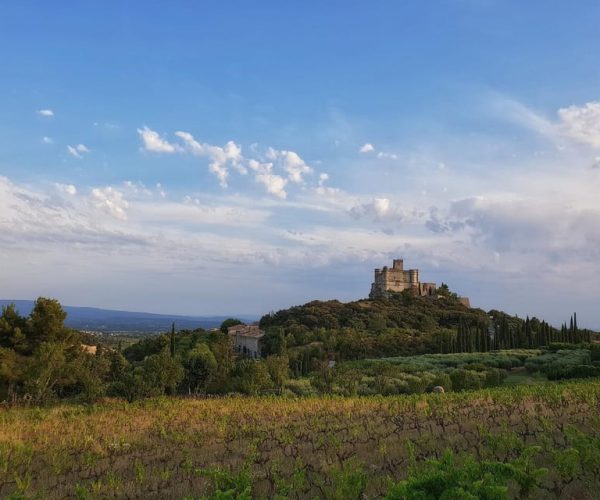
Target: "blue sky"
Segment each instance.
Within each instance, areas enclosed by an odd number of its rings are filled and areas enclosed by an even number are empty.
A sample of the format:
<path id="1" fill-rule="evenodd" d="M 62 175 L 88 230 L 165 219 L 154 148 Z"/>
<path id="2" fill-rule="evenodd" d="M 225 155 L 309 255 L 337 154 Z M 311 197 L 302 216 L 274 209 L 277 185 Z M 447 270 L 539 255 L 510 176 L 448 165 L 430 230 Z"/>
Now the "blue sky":
<path id="1" fill-rule="evenodd" d="M 51 295 L 69 304 L 191 314 L 262 313 L 314 299 L 356 299 L 367 295 L 374 269 L 402 256 L 428 280 L 446 283 L 480 307 L 541 316 L 559 324 L 576 310 L 584 325 L 600 328 L 597 309 L 600 231 L 600 66 L 599 3 L 456 1 L 429 2 L 126 2 L 5 2 L 0 8 L 0 253 L 0 295 L 8 299 Z"/>

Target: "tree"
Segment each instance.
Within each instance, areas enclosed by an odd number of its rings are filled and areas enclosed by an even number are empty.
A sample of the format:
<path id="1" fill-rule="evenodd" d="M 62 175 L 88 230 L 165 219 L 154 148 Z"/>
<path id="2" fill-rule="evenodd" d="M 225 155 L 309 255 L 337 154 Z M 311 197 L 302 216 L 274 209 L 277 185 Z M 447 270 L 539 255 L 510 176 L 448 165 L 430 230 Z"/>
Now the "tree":
<path id="1" fill-rule="evenodd" d="M 20 382 L 22 377 L 23 361 L 14 350 L 0 347 L 0 400 L 10 399 L 16 395 L 16 385 Z"/>
<path id="2" fill-rule="evenodd" d="M 142 365 L 144 379 L 149 388 L 150 394 L 155 395 L 161 395 L 165 393 L 174 394 L 178 385 L 184 377 L 184 370 L 180 362 L 175 358 L 171 357 L 169 350 L 165 349 L 158 354 L 152 355 L 145 359 Z"/>
<path id="3" fill-rule="evenodd" d="M 33 347 L 37 346 L 43 342 L 52 342 L 66 339 L 66 330 L 64 326 L 64 322 L 67 316 L 61 305 L 57 300 L 41 297 L 35 301 L 34 306 L 29 319 L 29 330 L 28 339 Z"/>
<path id="4" fill-rule="evenodd" d="M 188 389 L 188 393 L 196 393 L 202 390 L 206 389 L 211 377 L 217 372 L 217 361 L 213 353 L 207 345 L 203 343 L 198 345 L 188 353 L 185 359 L 184 364 L 185 373 L 184 382 Z"/>
<path id="5" fill-rule="evenodd" d="M 228 333 L 228 328 L 237 325 L 242 324 L 244 323 L 240 320 L 235 318 L 229 318 L 225 320 L 221 324 L 220 328 L 221 332 L 222 332 L 226 334 Z"/>
<path id="6" fill-rule="evenodd" d="M 2 314 L 0 317 L 0 347 L 9 347 L 18 349 L 25 343 L 25 336 L 23 332 L 25 331 L 27 324 L 26 319 L 20 316 L 14 304 L 10 304 L 10 305 L 2 307 Z"/>
<path id="7" fill-rule="evenodd" d="M 209 384 L 209 389 L 213 392 L 217 392 L 221 393 L 225 392 L 229 389 L 230 375 L 234 365 L 235 359 L 233 349 L 232 341 L 228 335 L 224 335 L 219 332 L 215 332 L 215 336 L 211 338 L 210 347 L 217 362 L 217 369 Z"/>
<path id="8" fill-rule="evenodd" d="M 173 321 L 172 325 L 170 337 L 170 353 L 171 357 L 175 357 L 175 324 Z"/>
<path id="9" fill-rule="evenodd" d="M 55 342 L 43 342 L 37 348 L 25 374 L 25 386 L 34 403 L 40 403 L 52 398 L 56 394 L 55 390 L 62 386 L 74 382 L 74 373 L 68 359 L 67 350 L 68 346 L 63 343 Z"/>
<path id="10" fill-rule="evenodd" d="M 268 330 L 265 335 L 261 340 L 261 350 L 264 355 L 279 355 L 283 354 L 286 350 L 287 345 L 286 340 L 283 329 L 284 328 L 276 328 Z"/>
<path id="11" fill-rule="evenodd" d="M 289 377 L 289 360 L 287 356 L 270 356 L 266 358 L 266 364 L 268 372 L 275 388 L 280 395 L 283 391 L 284 386 Z"/>
<path id="12" fill-rule="evenodd" d="M 81 396 L 88 402 L 92 402 L 97 400 L 106 394 L 111 366 L 111 357 L 98 348 L 96 354 L 92 354 L 84 353 L 77 358 L 76 369 L 77 384 L 81 387 Z"/>
<path id="13" fill-rule="evenodd" d="M 261 361 L 256 361 L 249 359 L 241 359 L 235 366 L 233 371 L 234 381 L 234 387 L 241 392 L 250 395 L 256 395 L 267 390 L 271 389 L 272 385 L 271 379 L 265 362 Z"/>

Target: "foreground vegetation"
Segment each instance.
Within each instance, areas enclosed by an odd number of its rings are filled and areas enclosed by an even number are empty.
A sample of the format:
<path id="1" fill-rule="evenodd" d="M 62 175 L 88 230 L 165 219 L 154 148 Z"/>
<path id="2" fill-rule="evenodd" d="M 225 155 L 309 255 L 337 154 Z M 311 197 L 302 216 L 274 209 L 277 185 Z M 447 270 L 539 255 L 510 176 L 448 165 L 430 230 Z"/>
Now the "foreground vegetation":
<path id="1" fill-rule="evenodd" d="M 153 398 L 130 404 L 113 400 L 93 405 L 63 405 L 46 408 L 12 408 L 0 411 L 0 496 L 54 498 L 73 496 L 81 498 L 127 497 L 224 498 L 276 497 L 283 498 L 372 498 L 386 494 L 390 498 L 423 498 L 449 490 L 457 498 L 495 498 L 531 496 L 535 498 L 595 498 L 600 471 L 600 381 L 593 379 L 524 387 L 491 389 L 470 392 L 392 397 L 310 398 L 303 399 L 230 397 L 221 399 Z"/>

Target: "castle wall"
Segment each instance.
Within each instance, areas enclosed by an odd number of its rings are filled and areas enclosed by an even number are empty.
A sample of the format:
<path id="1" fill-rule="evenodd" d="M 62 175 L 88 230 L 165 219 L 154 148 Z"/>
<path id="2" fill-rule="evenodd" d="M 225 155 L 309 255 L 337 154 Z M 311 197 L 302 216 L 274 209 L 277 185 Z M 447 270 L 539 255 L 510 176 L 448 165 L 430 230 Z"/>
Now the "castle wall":
<path id="1" fill-rule="evenodd" d="M 419 295 L 428 295 L 432 294 L 435 287 L 435 283 L 420 283 L 419 278 L 419 272 L 417 269 L 403 270 L 403 259 L 394 259 L 392 269 L 386 266 L 381 269 L 375 269 L 374 276 L 374 282 L 372 283 L 370 297 L 373 298 L 385 296 L 389 292 L 401 292 L 408 289 Z"/>

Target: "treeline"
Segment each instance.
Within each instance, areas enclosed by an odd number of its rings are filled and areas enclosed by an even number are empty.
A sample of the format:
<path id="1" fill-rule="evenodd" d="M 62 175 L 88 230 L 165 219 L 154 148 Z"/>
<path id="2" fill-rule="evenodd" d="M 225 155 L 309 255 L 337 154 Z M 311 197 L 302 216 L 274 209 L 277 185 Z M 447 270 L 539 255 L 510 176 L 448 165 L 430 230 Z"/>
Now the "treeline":
<path id="1" fill-rule="evenodd" d="M 33 309 L 28 317 L 21 317 L 13 304 L 2 308 L 0 319 L 0 399 L 8 401 L 20 400 L 41 403 L 53 398 L 80 396 L 89 400 L 95 399 L 104 393 L 107 385 L 118 382 L 115 377 L 126 363 L 123 357 L 117 351 L 104 349 L 100 346 L 91 346 L 89 337 L 64 326 L 66 314 L 58 301 L 40 297 L 35 303 Z M 96 355 L 89 353 L 95 350 Z"/>
<path id="2" fill-rule="evenodd" d="M 65 327 L 66 314 L 58 301 L 46 298 L 38 298 L 30 315 L 22 318 L 13 305 L 3 307 L 0 319 L 0 401 L 42 403 L 62 398 L 93 401 L 106 396 L 122 397 L 130 401 L 143 397 L 167 394 L 195 394 L 239 392 L 249 394 L 281 391 L 288 376 L 288 359 L 284 356 L 271 356 L 258 362 L 234 356 L 230 338 L 222 332 L 207 332 L 203 330 L 175 332 L 145 339 L 123 350 L 105 345 L 98 339 Z"/>
<path id="3" fill-rule="evenodd" d="M 447 353 L 471 353 L 513 349 L 537 349 L 556 350 L 575 345 L 588 350 L 596 334 L 578 328 L 576 316 L 559 330 L 535 318 L 523 320 L 500 312 L 465 308 L 450 291 L 441 300 L 415 296 L 408 293 L 396 294 L 389 299 L 360 301 L 343 304 L 336 301 L 311 303 L 262 317 L 261 325 L 267 331 L 262 341 L 262 360 L 252 360 L 235 354 L 231 339 L 225 332 L 236 320 L 226 320 L 221 331 L 189 330 L 175 331 L 146 338 L 123 349 L 103 344 L 100 338 L 82 334 L 63 325 L 66 315 L 58 301 L 39 297 L 29 317 L 21 317 L 14 306 L 3 307 L 0 319 L 0 401 L 26 401 L 42 403 L 59 398 L 74 398 L 90 402 L 109 395 L 132 401 L 143 397 L 169 394 L 284 393 L 290 378 L 311 378 L 317 392 L 328 392 L 335 363 L 372 358 Z M 571 377 L 579 373 L 595 374 L 595 364 L 580 363 L 571 367 L 560 366 L 547 375 L 552 378 Z M 403 391 L 406 383 L 421 387 L 418 382 L 405 376 L 394 390 Z M 468 374 L 478 384 L 481 377 L 489 377 L 485 383 L 499 382 L 482 372 Z M 347 380 L 342 386 L 354 387 L 356 380 Z M 370 385 L 366 383 L 364 391 L 368 393 Z M 299 385 L 298 393 L 305 391 Z"/>

